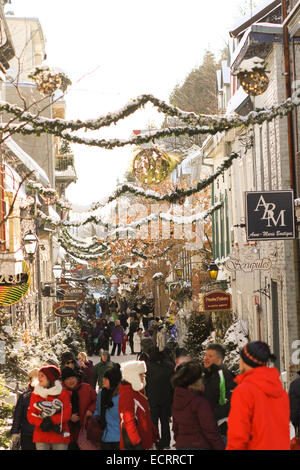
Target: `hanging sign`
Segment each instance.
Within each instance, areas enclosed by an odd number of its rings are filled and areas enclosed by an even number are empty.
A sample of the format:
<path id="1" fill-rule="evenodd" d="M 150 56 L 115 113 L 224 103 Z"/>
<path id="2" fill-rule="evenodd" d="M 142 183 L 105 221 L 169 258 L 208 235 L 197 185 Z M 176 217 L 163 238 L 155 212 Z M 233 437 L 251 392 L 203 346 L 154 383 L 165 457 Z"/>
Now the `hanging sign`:
<path id="1" fill-rule="evenodd" d="M 75 302 L 57 302 L 59 303 L 55 303 L 53 307 L 53 311 L 54 315 L 61 317 L 71 317 L 77 315 L 78 311 L 78 304 Z"/>
<path id="2" fill-rule="evenodd" d="M 246 196 L 246 237 L 248 241 L 263 240 L 286 240 L 295 238 L 295 222 L 294 199 L 293 190 L 284 190 L 280 191 L 261 191 L 245 192 Z"/>
<path id="3" fill-rule="evenodd" d="M 232 301 L 231 294 L 227 293 L 223 291 L 214 291 L 203 296 L 203 311 L 214 311 L 231 310 L 232 308 Z"/>
<path id="4" fill-rule="evenodd" d="M 22 261 L 22 272 L 18 274 L 14 275 L 0 274 L 0 306 L 9 306 L 14 304 L 20 301 L 27 293 L 29 289 L 31 282 L 31 275 L 29 267 L 25 261 Z"/>
<path id="5" fill-rule="evenodd" d="M 270 259 L 268 258 L 259 259 L 253 260 L 244 260 L 242 261 L 238 259 L 232 258 L 231 258 L 225 262 L 225 268 L 229 271 L 242 271 L 246 273 L 252 272 L 256 270 L 268 270 L 272 267 L 272 263 Z"/>
<path id="6" fill-rule="evenodd" d="M 64 300 L 72 300 L 80 302 L 83 302 L 84 298 L 84 294 L 82 289 L 78 288 L 70 288 L 72 289 L 65 290 L 64 293 Z"/>

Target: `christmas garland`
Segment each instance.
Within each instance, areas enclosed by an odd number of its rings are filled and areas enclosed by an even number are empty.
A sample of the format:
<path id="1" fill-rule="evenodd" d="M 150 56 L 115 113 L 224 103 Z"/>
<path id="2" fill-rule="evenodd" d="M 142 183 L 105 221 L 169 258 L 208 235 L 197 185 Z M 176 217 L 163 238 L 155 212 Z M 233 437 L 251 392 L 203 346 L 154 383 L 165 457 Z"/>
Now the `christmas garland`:
<path id="1" fill-rule="evenodd" d="M 97 119 L 87 120 L 66 121 L 61 119 L 50 119 L 32 114 L 27 112 L 18 106 L 5 103 L 0 104 L 0 111 L 4 111 L 12 114 L 21 121 L 31 125 L 23 127 L 17 126 L 5 125 L 16 132 L 23 133 L 33 133 L 39 135 L 42 133 L 49 133 L 66 139 L 72 142 L 109 148 L 131 144 L 139 144 L 148 142 L 152 140 L 173 135 L 196 135 L 204 133 L 209 133 L 213 134 L 236 127 L 261 124 L 265 121 L 270 121 L 278 116 L 282 117 L 291 111 L 300 104 L 300 90 L 296 90 L 292 98 L 289 98 L 281 103 L 273 106 L 268 109 L 259 109 L 252 111 L 246 116 L 219 116 L 197 115 L 192 112 L 185 112 L 174 106 L 168 104 L 163 101 L 158 99 L 151 95 L 142 95 L 131 101 L 120 110 L 114 113 L 110 113 Z M 162 112 L 168 115 L 176 117 L 182 121 L 196 127 L 185 127 L 171 128 L 164 130 L 159 130 L 148 136 L 141 136 L 125 141 L 115 139 L 110 141 L 93 139 L 81 139 L 65 132 L 67 130 L 73 132 L 81 129 L 90 130 L 98 130 L 116 123 L 121 120 L 129 116 L 142 107 L 149 102 L 150 102 Z"/>
<path id="2" fill-rule="evenodd" d="M 144 218 L 126 225 L 110 224 L 105 224 L 102 220 L 95 216 L 90 216 L 81 221 L 65 221 L 55 222 L 51 217 L 46 215 L 40 210 L 38 210 L 38 217 L 56 228 L 61 227 L 76 227 L 83 226 L 89 223 L 93 223 L 97 225 L 109 226 L 114 229 L 105 234 L 106 238 L 113 238 L 118 234 L 131 231 L 135 234 L 135 230 L 146 224 L 160 220 L 174 223 L 179 225 L 186 224 L 191 224 L 206 218 L 221 207 L 223 203 L 218 203 L 206 210 L 189 216 L 178 216 L 174 215 L 169 212 L 165 213 L 152 214 Z M 65 239 L 68 238 L 69 243 L 77 248 L 79 240 L 71 240 L 69 232 L 63 231 L 63 235 Z M 99 245 L 105 247 L 104 243 L 95 241 L 94 243 L 88 246 L 83 244 L 82 248 L 89 250 L 91 250 Z"/>
<path id="3" fill-rule="evenodd" d="M 91 253 L 93 254 L 89 254 L 79 251 L 77 251 L 73 249 L 71 249 L 69 244 L 66 244 L 64 239 L 60 237 L 58 237 L 58 241 L 63 249 L 70 255 L 74 257 L 79 259 L 88 261 L 92 260 L 96 260 L 105 256 L 111 253 L 111 252 L 110 248 L 105 251 L 101 250 L 102 251 Z"/>
<path id="4" fill-rule="evenodd" d="M 110 246 L 106 243 L 101 242 L 97 240 L 89 244 L 85 244 L 81 241 L 77 240 L 79 241 L 74 242 L 70 236 L 70 234 L 65 230 L 63 230 L 60 236 L 60 237 L 64 242 L 65 246 L 68 246 L 77 250 L 79 250 L 84 253 L 90 253 L 94 254 L 99 252 L 100 253 L 108 250 Z"/>
<path id="5" fill-rule="evenodd" d="M 216 172 L 209 176 L 207 179 L 201 180 L 192 188 L 186 189 L 176 189 L 176 191 L 162 195 L 158 193 L 128 184 L 123 184 L 107 199 L 106 204 L 111 202 L 125 194 L 130 193 L 138 197 L 143 197 L 147 199 L 152 199 L 158 201 L 166 201 L 172 204 L 181 201 L 185 198 L 197 193 L 203 190 L 211 184 L 226 170 L 230 168 L 236 158 L 241 156 L 237 153 L 231 153 L 217 169 Z M 106 230 L 118 226 L 103 222 L 98 216 L 90 215 L 83 221 L 65 221 L 55 222 L 50 216 L 46 216 L 42 211 L 38 210 L 38 218 L 40 218 L 54 227 L 79 227 L 91 223 L 104 226 Z M 53 190 L 49 188 L 44 188 L 39 184 L 31 184 L 31 187 L 41 194 L 46 194 L 47 191 L 53 195 Z M 64 202 L 60 200 L 62 206 Z M 131 229 L 130 225 L 127 229 Z"/>
<path id="6" fill-rule="evenodd" d="M 211 175 L 206 179 L 200 180 L 194 187 L 187 189 L 177 189 L 173 192 L 162 195 L 153 191 L 144 189 L 127 183 L 123 184 L 107 199 L 106 203 L 109 203 L 127 193 L 130 193 L 138 197 L 143 197 L 147 199 L 152 199 L 158 201 L 167 201 L 170 203 L 174 203 L 182 201 L 183 199 L 199 192 L 203 190 L 215 181 L 225 171 L 230 168 L 233 163 L 235 159 L 240 157 L 240 154 L 236 153 L 231 153 L 229 157 L 225 158 L 223 163 L 217 168 L 216 172 Z"/>

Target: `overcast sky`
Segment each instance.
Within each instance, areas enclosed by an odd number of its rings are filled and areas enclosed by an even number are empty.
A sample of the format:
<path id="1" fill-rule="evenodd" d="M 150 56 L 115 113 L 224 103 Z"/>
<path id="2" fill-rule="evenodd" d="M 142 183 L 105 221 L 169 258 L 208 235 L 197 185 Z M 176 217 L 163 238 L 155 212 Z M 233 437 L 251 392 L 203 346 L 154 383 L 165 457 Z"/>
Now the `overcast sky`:
<path id="1" fill-rule="evenodd" d="M 14 12 L 15 16 L 36 17 L 40 20 L 46 39 L 47 63 L 63 68 L 74 84 L 66 96 L 67 118 L 95 118 L 110 111 L 114 111 L 125 105 L 130 99 L 144 93 L 150 93 L 159 98 L 167 100 L 175 85 L 181 82 L 191 70 L 201 64 L 203 55 L 207 48 L 218 53 L 224 46 L 228 38 L 228 30 L 240 16 L 239 6 L 245 4 L 245 0 L 212 0 L 208 2 L 201 0 L 154 0 L 150 2 L 143 0 L 52 0 L 48 2 L 37 0 L 12 0 L 11 5 L 7 5 L 5 10 Z M 117 178 L 125 172 L 130 156 L 130 148 L 108 151 L 80 146 L 73 146 L 78 177 L 78 183 L 70 186 L 67 193 L 70 200 L 77 203 L 88 204 L 113 191 Z M 107 138 L 112 136 L 127 138 L 132 130 L 146 127 L 149 121 L 159 121 L 154 113 L 141 111 L 112 130 L 107 130 Z"/>

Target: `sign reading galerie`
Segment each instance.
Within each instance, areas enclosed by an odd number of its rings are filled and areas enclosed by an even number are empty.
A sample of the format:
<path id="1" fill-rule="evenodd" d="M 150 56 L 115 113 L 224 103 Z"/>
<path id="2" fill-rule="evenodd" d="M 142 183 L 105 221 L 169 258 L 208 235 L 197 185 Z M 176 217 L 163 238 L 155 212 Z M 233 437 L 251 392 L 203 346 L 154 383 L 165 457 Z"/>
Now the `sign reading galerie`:
<path id="1" fill-rule="evenodd" d="M 246 237 L 248 241 L 263 240 L 286 240 L 295 238 L 295 225 L 294 202 L 293 190 L 282 190 L 280 191 L 260 191 L 246 192 Z"/>
<path id="2" fill-rule="evenodd" d="M 223 291 L 214 291 L 203 296 L 203 311 L 214 311 L 231 310 L 232 308 L 232 299 L 230 294 Z"/>

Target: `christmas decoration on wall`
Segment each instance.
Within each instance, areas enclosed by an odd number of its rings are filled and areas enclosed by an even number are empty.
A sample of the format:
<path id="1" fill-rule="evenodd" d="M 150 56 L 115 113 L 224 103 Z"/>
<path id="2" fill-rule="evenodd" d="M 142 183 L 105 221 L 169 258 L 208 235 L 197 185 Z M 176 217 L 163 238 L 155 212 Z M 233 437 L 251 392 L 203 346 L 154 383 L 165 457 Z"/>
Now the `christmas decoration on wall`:
<path id="1" fill-rule="evenodd" d="M 265 92 L 269 84 L 269 80 L 266 73 L 266 66 L 264 60 L 258 57 L 254 57 L 243 61 L 238 69 L 237 74 L 240 81 L 241 85 L 246 93 L 252 96 L 257 96 Z"/>
<path id="2" fill-rule="evenodd" d="M 14 275 L 0 275 L 0 306 L 9 306 L 14 304 L 20 301 L 27 293 L 29 289 L 31 282 L 31 275 L 29 267 L 24 260 L 22 263 L 22 273 Z"/>
<path id="3" fill-rule="evenodd" d="M 154 147 L 143 149 L 139 148 L 135 150 L 132 165 L 132 169 L 135 176 L 140 182 L 150 185 L 153 184 L 157 184 L 165 180 L 177 165 L 179 161 L 179 157 L 167 153 L 155 146 Z"/>
<path id="4" fill-rule="evenodd" d="M 43 66 L 41 67 L 37 67 L 32 73 L 27 76 L 32 79 L 36 85 L 39 92 L 45 95 L 49 95 L 53 94 L 56 90 L 60 89 L 64 92 L 71 83 L 70 79 L 62 72 L 47 66 Z"/>

